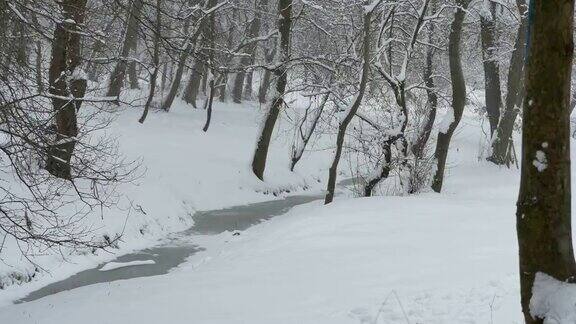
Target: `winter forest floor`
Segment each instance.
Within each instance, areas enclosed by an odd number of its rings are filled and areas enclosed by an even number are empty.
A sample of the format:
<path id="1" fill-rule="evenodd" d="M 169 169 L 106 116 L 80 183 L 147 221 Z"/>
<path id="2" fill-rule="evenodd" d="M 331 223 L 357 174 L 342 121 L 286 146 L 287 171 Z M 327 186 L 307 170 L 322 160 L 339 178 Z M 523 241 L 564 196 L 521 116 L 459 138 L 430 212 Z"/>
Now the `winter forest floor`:
<path id="1" fill-rule="evenodd" d="M 187 237 L 188 242 L 203 248 L 167 274 L 91 285 L 17 305 L 10 303 L 32 291 L 84 269 L 91 268 L 115 258 L 111 253 L 67 257 L 67 262 L 54 256 L 38 256 L 36 260 L 51 272 L 33 278 L 31 283 L 10 285 L 0 292 L 0 323 L 204 323 L 502 323 L 521 323 L 517 266 L 517 249 L 514 212 L 519 179 L 519 170 L 497 167 L 479 158 L 486 141 L 479 118 L 470 114 L 464 118 L 454 138 L 449 156 L 449 167 L 443 194 L 426 193 L 410 196 L 383 196 L 368 198 L 352 198 L 350 192 L 342 189 L 334 204 L 323 206 L 319 200 L 299 206 L 286 213 L 237 234 L 229 231 L 214 235 L 194 235 Z M 292 130 L 282 121 L 270 155 L 265 183 L 256 180 L 250 173 L 249 164 L 259 118 L 255 106 L 217 105 L 215 109 L 213 124 L 207 134 L 202 133 L 205 112 L 179 106 L 169 113 L 153 113 L 142 127 L 136 121 L 141 111 L 126 109 L 115 123 L 122 149 L 130 157 L 142 157 L 146 172 L 137 185 L 124 188 L 133 205 L 140 205 L 145 212 L 126 217 L 120 213 L 92 220 L 103 233 L 124 232 L 124 239 L 116 253 L 126 253 L 158 244 L 170 234 L 192 227 L 191 214 L 199 210 L 210 210 L 279 198 L 274 195 L 319 194 L 324 187 L 330 153 L 330 136 L 316 143 L 314 152 L 305 155 L 295 175 L 288 171 L 288 164 Z M 30 269 L 15 252 L 0 264 L 0 274 Z M 343 178 L 350 177 L 348 163 L 342 163 Z"/>

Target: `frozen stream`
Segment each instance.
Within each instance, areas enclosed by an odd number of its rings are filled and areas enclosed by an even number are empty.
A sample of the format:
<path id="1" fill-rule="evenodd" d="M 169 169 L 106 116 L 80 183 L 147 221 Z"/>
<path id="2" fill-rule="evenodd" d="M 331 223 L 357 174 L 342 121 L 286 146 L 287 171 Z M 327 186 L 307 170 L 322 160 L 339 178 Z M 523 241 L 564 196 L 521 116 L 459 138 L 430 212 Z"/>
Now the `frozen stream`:
<path id="1" fill-rule="evenodd" d="M 98 267 L 80 272 L 64 280 L 50 284 L 29 294 L 15 303 L 32 301 L 50 295 L 88 285 L 126 279 L 166 274 L 171 269 L 181 264 L 190 256 L 203 249 L 188 242 L 184 238 L 196 235 L 213 235 L 228 231 L 239 231 L 244 230 L 263 221 L 285 213 L 292 207 L 321 199 L 323 195 L 309 196 L 301 195 L 289 197 L 279 200 L 269 201 L 224 209 L 198 212 L 193 217 L 195 223 L 193 227 L 176 236 L 181 238 L 174 239 L 170 243 L 128 254 L 121 256 L 105 264 L 100 264 Z M 109 263 L 115 264 L 110 270 L 102 269 Z M 120 266 L 121 262 L 127 266 Z"/>

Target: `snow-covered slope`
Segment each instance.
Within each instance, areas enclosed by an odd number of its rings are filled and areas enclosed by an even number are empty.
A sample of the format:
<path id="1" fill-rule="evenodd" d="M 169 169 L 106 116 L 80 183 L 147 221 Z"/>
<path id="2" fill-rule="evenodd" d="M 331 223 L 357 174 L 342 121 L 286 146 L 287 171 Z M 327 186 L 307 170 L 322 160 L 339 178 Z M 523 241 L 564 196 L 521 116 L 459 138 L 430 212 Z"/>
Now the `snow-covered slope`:
<path id="1" fill-rule="evenodd" d="M 517 170 L 497 167 L 478 158 L 486 142 L 478 120 L 467 115 L 455 137 L 449 157 L 449 167 L 443 194 L 428 193 L 412 196 L 380 197 L 354 199 L 341 197 L 329 206 L 313 203 L 295 208 L 287 214 L 251 228 L 236 237 L 227 232 L 213 237 L 198 238 L 198 243 L 207 249 L 167 275 L 88 286 L 28 303 L 0 308 L 0 323 L 156 323 L 160 321 L 174 323 L 436 323 L 521 323 L 517 269 L 517 249 L 514 215 L 519 176 Z M 176 190 L 186 190 L 184 184 Z"/>
<path id="2" fill-rule="evenodd" d="M 119 192 L 125 196 L 117 208 L 105 209 L 102 214 L 98 212 L 83 220 L 83 225 L 94 230 L 95 236 L 107 235 L 111 238 L 122 233 L 122 239 L 118 248 L 109 252 L 81 253 L 67 250 L 57 251 L 27 251 L 30 261 L 23 256 L 15 242 L 9 238 L 2 244 L 0 255 L 0 288 L 0 305 L 21 296 L 23 292 L 32 290 L 114 257 L 112 253 L 120 254 L 156 244 L 157 240 L 171 233 L 189 228 L 192 224 L 191 215 L 198 210 L 207 210 L 275 199 L 287 191 L 291 192 L 308 190 L 318 192 L 324 185 L 318 181 L 327 174 L 326 168 L 330 151 L 317 151 L 304 157 L 295 174 L 289 171 L 290 148 L 293 131 L 283 114 L 271 147 L 265 182 L 259 180 L 251 174 L 250 163 L 263 108 L 255 104 L 239 105 L 216 103 L 211 127 L 207 133 L 202 132 L 206 113 L 203 109 L 195 109 L 178 101 L 169 113 L 157 111 L 151 114 L 143 125 L 137 122 L 142 110 L 131 107 L 122 107 L 112 125 L 106 131 L 118 138 L 121 152 L 129 159 L 141 161 L 140 171 L 144 175 L 131 184 L 121 185 Z M 32 282 L 17 288 L 22 281 L 28 281 L 32 275 Z"/>

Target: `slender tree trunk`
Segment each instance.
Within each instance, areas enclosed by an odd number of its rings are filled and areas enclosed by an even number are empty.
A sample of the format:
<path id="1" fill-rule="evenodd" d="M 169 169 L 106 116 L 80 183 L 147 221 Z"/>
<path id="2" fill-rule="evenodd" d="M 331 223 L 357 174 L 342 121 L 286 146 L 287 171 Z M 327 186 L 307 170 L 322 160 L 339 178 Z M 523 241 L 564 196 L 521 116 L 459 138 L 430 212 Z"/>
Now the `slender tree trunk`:
<path id="1" fill-rule="evenodd" d="M 263 104 L 267 102 L 267 98 L 268 90 L 271 82 L 272 72 L 266 68 L 263 72 L 262 80 L 261 81 L 258 94 L 259 101 L 262 105 Z M 272 50 L 268 51 L 265 55 L 265 59 L 267 64 L 271 63 L 276 53 L 276 49 L 275 46 Z"/>
<path id="2" fill-rule="evenodd" d="M 370 63 L 370 52 L 371 44 L 370 40 L 371 36 L 370 29 L 372 15 L 375 8 L 364 12 L 363 22 L 362 39 L 363 43 L 362 50 L 362 68 L 358 92 L 344 118 L 339 124 L 336 143 L 336 149 L 333 160 L 329 169 L 329 175 L 327 187 L 327 193 L 325 197 L 325 204 L 331 203 L 334 199 L 337 175 L 337 171 L 342 152 L 346 130 L 348 126 L 357 112 L 362 102 L 366 90 L 369 77 Z"/>
<path id="3" fill-rule="evenodd" d="M 391 143 L 385 143 L 383 146 L 383 159 L 384 159 L 381 163 L 379 174 L 375 177 L 368 179 L 364 187 L 363 197 L 368 197 L 372 196 L 373 191 L 377 184 L 383 179 L 388 178 L 391 170 L 392 154 L 392 149 Z"/>
<path id="4" fill-rule="evenodd" d="M 199 29 L 202 36 L 202 43 L 206 44 L 211 49 L 202 51 L 201 56 L 196 59 L 184 91 L 183 98 L 186 103 L 190 104 L 195 108 L 197 107 L 196 102 L 199 92 L 202 80 L 207 74 L 208 68 L 206 61 L 211 59 L 213 55 L 212 47 L 214 47 L 216 28 L 215 20 L 212 14 L 205 23 L 204 21 Z M 217 0 L 210 0 L 209 7 L 213 7 L 217 4 Z"/>
<path id="5" fill-rule="evenodd" d="M 121 89 L 125 79 L 126 69 L 128 65 L 130 51 L 136 48 L 138 29 L 140 15 L 143 5 L 143 0 L 133 0 L 127 16 L 126 29 L 120 57 L 110 77 L 109 85 L 108 87 L 107 96 L 112 97 L 117 97 L 120 95 Z"/>
<path id="6" fill-rule="evenodd" d="M 213 106 L 213 101 L 215 92 L 214 77 L 212 77 L 212 79 L 208 81 L 209 85 L 209 93 L 206 99 L 204 108 L 207 112 L 207 116 L 205 124 L 202 131 L 206 132 L 208 131 L 211 121 Z"/>
<path id="7" fill-rule="evenodd" d="M 65 179 L 71 179 L 71 160 L 75 146 L 78 132 L 76 111 L 80 108 L 81 100 L 71 100 L 61 98 L 73 96 L 77 98 L 82 98 L 86 90 L 86 80 L 75 79 L 71 78 L 81 62 L 81 27 L 84 21 L 87 0 L 64 0 L 60 4 L 63 14 L 63 19 L 56 24 L 52 46 L 52 54 L 49 73 L 50 94 L 57 96 L 52 99 L 56 123 L 56 141 L 48 149 L 46 168 L 48 172 L 57 177 Z"/>
<path id="8" fill-rule="evenodd" d="M 426 65 L 424 71 L 424 79 L 426 87 L 428 112 L 423 126 L 416 141 L 412 147 L 412 151 L 416 159 L 420 159 L 424 157 L 424 152 L 432 131 L 433 126 L 436 118 L 438 102 L 438 98 L 435 87 L 435 83 L 433 77 L 434 49 L 430 46 L 427 50 L 426 59 Z M 430 24 L 429 29 L 429 40 L 431 44 L 434 33 L 434 24 Z"/>
<path id="9" fill-rule="evenodd" d="M 499 122 L 497 130 L 492 142 L 492 153 L 488 160 L 498 165 L 509 164 L 511 157 L 509 153 L 513 144 L 512 137 L 516 117 L 522 105 L 522 94 L 524 73 L 523 73 L 525 57 L 525 48 L 527 31 L 526 2 L 523 0 L 517 0 L 517 4 L 521 17 L 520 25 L 517 34 L 508 73 L 507 92 L 505 104 L 505 109 Z"/>
<path id="10" fill-rule="evenodd" d="M 252 169 L 254 173 L 260 180 L 264 180 L 264 174 L 269 146 L 273 131 L 281 108 L 284 102 L 283 98 L 288 79 L 286 64 L 281 64 L 288 60 L 290 53 L 290 39 L 292 20 L 291 14 L 292 10 L 292 0 L 279 0 L 278 7 L 279 18 L 278 19 L 278 29 L 280 37 L 279 62 L 279 66 L 273 71 L 277 78 L 275 96 L 266 115 L 263 127 L 259 136 L 252 162 Z"/>
<path id="11" fill-rule="evenodd" d="M 38 93 L 43 93 L 44 91 L 44 82 L 42 74 L 43 72 L 42 63 L 43 59 L 42 52 L 42 43 L 39 39 L 36 42 L 36 56 L 35 65 L 36 79 L 37 89 Z"/>
<path id="12" fill-rule="evenodd" d="M 99 78 L 100 72 L 98 68 L 99 66 L 95 59 L 102 53 L 106 44 L 102 39 L 96 37 L 92 46 L 91 55 L 90 53 L 86 69 L 88 77 L 88 80 L 92 81 L 97 82 Z M 108 35 L 115 24 L 120 15 L 121 10 L 118 10 L 119 5 L 118 2 L 114 1 L 111 8 L 114 12 L 113 16 L 107 21 L 106 25 L 103 29 L 104 35 Z"/>
<path id="13" fill-rule="evenodd" d="M 159 72 L 160 68 L 160 47 L 162 27 L 161 10 L 161 4 L 162 0 L 156 0 L 156 20 L 154 44 L 153 60 L 154 68 L 153 73 L 150 79 L 150 88 L 147 100 L 141 118 L 139 119 L 139 123 L 143 124 L 146 119 L 151 105 L 155 94 L 156 85 Z"/>
<path id="14" fill-rule="evenodd" d="M 192 50 L 192 43 L 189 39 L 189 42 L 183 50 L 179 58 L 177 67 L 175 75 L 172 81 L 170 89 L 167 96 L 163 101 L 161 108 L 166 111 L 169 111 L 177 95 L 181 82 L 186 62 Z"/>
<path id="15" fill-rule="evenodd" d="M 265 9 L 268 5 L 268 0 L 259 0 L 258 4 L 256 5 L 254 17 L 250 25 L 247 37 L 250 39 L 259 36 L 261 24 L 261 14 Z M 247 74 L 252 72 L 242 71 L 236 74 L 232 91 L 232 98 L 235 103 L 241 103 L 243 95 L 244 84 Z M 256 44 L 252 44 L 247 46 L 244 52 L 246 55 L 241 58 L 240 62 L 240 66 L 244 67 L 250 64 L 256 48 Z"/>
<path id="16" fill-rule="evenodd" d="M 572 0 L 532 0 L 530 9 L 529 44 L 526 71 L 526 96 L 524 100 L 523 121 L 521 182 L 516 214 L 520 262 L 520 276 L 522 309 L 527 324 L 544 323 L 543 319 L 533 318 L 530 312 L 530 301 L 536 273 L 542 272 L 560 281 L 574 282 L 576 278 L 576 265 L 572 244 L 571 221 L 570 131 L 569 108 L 571 75 L 573 52 L 573 16 L 574 4 Z"/>
<path id="17" fill-rule="evenodd" d="M 226 92 L 228 81 L 228 77 L 230 76 L 226 73 L 224 73 L 223 80 L 219 88 L 219 101 L 222 102 L 226 102 Z"/>
<path id="18" fill-rule="evenodd" d="M 167 85 L 168 73 L 168 62 L 166 62 L 161 65 L 163 65 L 162 70 L 162 75 L 161 79 L 160 88 L 162 92 L 166 89 Z"/>
<path id="19" fill-rule="evenodd" d="M 436 193 L 441 191 L 444 178 L 445 167 L 451 138 L 455 131 L 461 119 L 464 110 L 466 98 L 466 87 L 462 68 L 460 48 L 462 32 L 462 28 L 467 8 L 471 0 L 457 0 L 458 7 L 454 16 L 449 37 L 449 62 L 452 85 L 452 111 L 453 117 L 447 129 L 441 129 L 439 132 L 434 156 L 437 162 L 437 168 L 433 179 L 432 188 Z"/>
<path id="20" fill-rule="evenodd" d="M 252 98 L 253 76 L 254 72 L 255 71 L 251 70 L 247 72 L 246 77 L 244 88 L 244 93 L 243 95 L 245 100 L 252 100 Z M 251 60 L 252 65 L 254 61 L 254 55 Z"/>
<path id="21" fill-rule="evenodd" d="M 302 157 L 307 145 L 311 138 L 322 115 L 324 108 L 328 102 L 329 96 L 329 92 L 323 96 L 315 114 L 312 118 L 310 126 L 304 131 L 304 127 L 307 121 L 308 111 L 307 108 L 306 113 L 299 125 L 299 137 L 296 138 L 292 150 L 292 154 L 290 166 L 290 171 L 294 171 L 296 165 Z"/>
<path id="22" fill-rule="evenodd" d="M 482 53 L 484 70 L 485 90 L 485 96 L 486 110 L 490 126 L 490 132 L 492 137 L 496 130 L 500 119 L 500 108 L 502 105 L 502 98 L 500 82 L 500 71 L 498 62 L 496 56 L 495 41 L 496 35 L 496 2 L 491 2 L 487 5 L 491 6 L 485 10 L 489 9 L 490 17 L 480 15 Z"/>

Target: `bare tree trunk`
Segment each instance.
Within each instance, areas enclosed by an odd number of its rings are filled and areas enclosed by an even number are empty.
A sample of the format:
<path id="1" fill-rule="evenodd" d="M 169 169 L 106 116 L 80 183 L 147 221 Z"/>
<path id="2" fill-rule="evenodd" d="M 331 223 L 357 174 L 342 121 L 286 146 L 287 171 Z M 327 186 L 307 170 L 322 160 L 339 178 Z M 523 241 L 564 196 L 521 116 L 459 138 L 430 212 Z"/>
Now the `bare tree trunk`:
<path id="1" fill-rule="evenodd" d="M 140 89 L 139 82 L 138 72 L 136 66 L 136 62 L 135 60 L 131 60 L 128 64 L 128 73 L 130 84 L 130 88 L 133 89 Z M 137 44 L 134 44 L 134 48 L 132 49 L 133 55 L 137 55 Z"/>
<path id="2" fill-rule="evenodd" d="M 527 324 L 544 323 L 542 318 L 533 318 L 530 312 L 530 300 L 536 274 L 540 272 L 551 276 L 560 281 L 576 282 L 576 263 L 574 257 L 571 228 L 570 130 L 569 110 L 571 75 L 573 52 L 573 18 L 574 2 L 570 0 L 533 0 L 530 7 L 529 46 L 527 53 L 528 58 L 526 68 L 526 96 L 524 100 L 523 121 L 521 182 L 516 214 L 520 262 L 519 272 L 520 276 L 522 309 Z"/>
<path id="3" fill-rule="evenodd" d="M 247 37 L 250 39 L 259 36 L 261 24 L 261 14 L 265 9 L 268 5 L 268 0 L 259 0 L 259 1 L 255 8 L 255 12 L 254 17 L 250 25 Z M 232 91 L 232 96 L 234 103 L 241 103 L 243 94 L 244 84 L 247 72 L 245 71 L 241 71 L 236 74 Z M 240 63 L 240 67 L 242 68 L 250 64 L 256 47 L 256 42 L 246 47 L 244 52 L 246 55 L 241 58 Z"/>
<path id="4" fill-rule="evenodd" d="M 290 39 L 292 20 L 291 14 L 292 8 L 292 0 L 279 0 L 278 7 L 279 18 L 278 21 L 278 30 L 280 35 L 279 64 L 275 69 L 273 73 L 277 76 L 276 91 L 275 96 L 266 115 L 263 127 L 259 136 L 252 162 L 252 169 L 254 173 L 260 180 L 264 180 L 264 174 L 269 146 L 273 131 L 281 108 L 284 103 L 283 98 L 288 79 L 287 70 L 285 63 L 289 56 L 290 48 Z"/>
<path id="5" fill-rule="evenodd" d="M 209 82 L 208 80 L 209 86 L 209 93 L 206 99 L 204 109 L 206 110 L 207 114 L 207 118 L 204 126 L 203 129 L 204 132 L 207 132 L 209 128 L 211 120 L 213 107 L 213 101 L 215 92 L 214 77 L 212 77 L 212 78 Z"/>
<path id="6" fill-rule="evenodd" d="M 187 104 L 191 104 L 196 109 L 196 102 L 201 82 L 203 76 L 206 72 L 206 66 L 203 61 L 197 60 L 190 74 L 189 79 L 187 83 L 183 98 Z"/>
<path id="7" fill-rule="evenodd" d="M 126 69 L 128 65 L 129 55 L 131 51 L 135 52 L 137 41 L 137 37 L 139 21 L 143 5 L 143 0 L 133 0 L 127 16 L 126 29 L 120 57 L 110 77 L 110 82 L 108 87 L 107 96 L 112 97 L 119 97 L 125 78 Z"/>
<path id="8" fill-rule="evenodd" d="M 426 65 L 424 71 L 424 80 L 426 85 L 428 114 L 427 115 L 423 126 L 419 133 L 417 140 L 412 147 L 412 151 L 416 159 L 420 159 L 424 157 L 424 151 L 429 140 L 436 117 L 438 102 L 438 98 L 435 87 L 435 83 L 433 77 L 434 49 L 429 46 L 426 56 Z M 434 25 L 430 23 L 429 32 L 429 37 L 431 42 L 431 38 L 434 33 Z"/>
<path id="9" fill-rule="evenodd" d="M 38 93 L 43 93 L 44 91 L 44 83 L 42 75 L 43 70 L 42 67 L 43 56 L 42 55 L 42 43 L 39 39 L 36 42 L 36 56 L 35 65 L 36 79 L 37 89 Z"/>
<path id="10" fill-rule="evenodd" d="M 337 171 L 342 152 L 346 130 L 348 126 L 357 112 L 362 102 L 366 90 L 369 77 L 370 63 L 370 51 L 371 45 L 370 40 L 371 36 L 370 29 L 372 15 L 375 8 L 364 12 L 363 22 L 362 39 L 363 43 L 362 50 L 362 68 L 358 92 L 344 118 L 340 123 L 338 129 L 336 144 L 336 149 L 333 160 L 329 169 L 329 175 L 327 187 L 327 193 L 325 197 L 325 204 L 331 203 L 334 199 L 337 175 Z"/>
<path id="11" fill-rule="evenodd" d="M 383 160 L 380 164 L 380 169 L 378 174 L 374 177 L 367 179 L 366 183 L 364 187 L 363 197 L 368 197 L 372 196 L 374 189 L 378 183 L 384 179 L 388 178 L 391 170 L 392 154 L 392 143 L 387 142 L 382 146 L 383 152 Z"/>
<path id="12" fill-rule="evenodd" d="M 232 96 L 233 102 L 238 104 L 242 102 L 242 95 L 244 84 L 245 76 L 246 72 L 244 71 L 239 71 L 235 76 L 233 85 L 232 90 Z M 248 60 L 241 60 L 241 65 L 243 66 L 248 64 Z"/>
<path id="13" fill-rule="evenodd" d="M 162 26 L 161 13 L 161 4 L 162 0 L 156 0 L 156 22 L 155 31 L 153 59 L 154 69 L 153 73 L 150 79 L 150 88 L 147 100 L 141 118 L 139 119 L 139 123 L 143 124 L 146 119 L 151 105 L 155 94 L 156 85 L 159 72 L 160 68 L 160 47 Z"/>
<path id="14" fill-rule="evenodd" d="M 268 91 L 271 81 L 272 72 L 270 70 L 266 69 L 263 74 L 262 80 L 259 88 L 258 99 L 259 97 L 259 102 L 262 104 L 266 103 L 267 99 L 267 95 Z M 266 63 L 271 63 L 276 53 L 276 48 L 274 48 L 265 55 L 266 57 Z"/>
<path id="15" fill-rule="evenodd" d="M 190 104 L 195 108 L 197 107 L 196 102 L 202 80 L 207 75 L 208 67 L 205 60 L 210 60 L 213 55 L 213 50 L 204 50 L 201 56 L 197 57 L 191 72 L 186 86 L 184 91 L 183 98 L 186 103 Z M 201 27 L 198 30 L 201 31 L 202 39 L 201 41 L 211 49 L 214 47 L 216 28 L 214 16 L 210 15 L 207 22 L 203 22 Z M 218 1 L 210 0 L 209 7 L 214 7 Z"/>
<path id="16" fill-rule="evenodd" d="M 160 88 L 162 92 L 166 89 L 167 85 L 168 73 L 168 62 L 164 62 L 162 68 L 162 75 L 161 79 Z"/>
<path id="17" fill-rule="evenodd" d="M 251 100 L 252 100 L 252 98 L 253 76 L 254 72 L 255 71 L 251 70 L 246 73 L 246 78 L 244 88 L 244 99 Z M 254 56 L 252 56 L 251 63 L 255 62 L 254 61 Z"/>
<path id="18" fill-rule="evenodd" d="M 461 56 L 460 49 L 462 32 L 462 28 L 467 8 L 471 0 L 457 0 L 458 7 L 454 16 L 449 37 L 449 62 L 452 85 L 452 120 L 447 128 L 439 131 L 435 153 L 434 155 L 437 162 L 437 168 L 433 179 L 432 188 L 436 193 L 441 191 L 444 178 L 445 167 L 451 138 L 461 119 L 464 110 L 466 99 L 466 87 L 461 62 Z"/>
<path id="19" fill-rule="evenodd" d="M 183 50 L 179 58 L 177 67 L 176 72 L 169 91 L 167 96 L 163 101 L 161 108 L 166 111 L 169 111 L 173 103 L 173 102 L 177 95 L 181 82 L 186 62 L 192 50 L 192 43 L 189 39 L 189 42 Z"/>
<path id="20" fill-rule="evenodd" d="M 510 149 L 513 144 L 512 137 L 516 117 L 521 108 L 522 98 L 523 80 L 524 76 L 523 72 L 525 56 L 525 48 L 527 31 L 526 2 L 523 0 L 517 0 L 517 4 L 521 17 L 520 25 L 518 31 L 508 73 L 507 92 L 505 105 L 505 109 L 498 125 L 492 144 L 492 153 L 488 160 L 499 165 L 509 164 L 511 160 Z"/>
<path id="21" fill-rule="evenodd" d="M 16 61 L 19 66 L 26 68 L 29 64 L 28 47 L 28 43 L 30 39 L 27 35 L 27 31 L 26 24 L 21 21 L 14 21 L 15 25 L 14 27 L 16 31 L 15 36 L 17 33 L 18 37 L 16 52 Z"/>
<path id="22" fill-rule="evenodd" d="M 52 54 L 49 72 L 49 93 L 55 96 L 52 100 L 56 122 L 56 141 L 48 149 L 48 155 L 46 165 L 46 170 L 56 177 L 67 179 L 71 179 L 71 160 L 75 146 L 78 132 L 76 111 L 80 108 L 81 100 L 62 99 L 72 96 L 79 98 L 83 98 L 86 90 L 86 80 L 72 79 L 68 80 L 81 63 L 81 27 L 84 21 L 87 0 L 64 0 L 60 4 L 63 14 L 63 19 L 56 24 L 52 46 Z"/>
<path id="23" fill-rule="evenodd" d="M 481 15 L 480 19 L 481 33 L 482 53 L 484 70 L 485 90 L 485 96 L 486 110 L 490 126 L 490 134 L 493 135 L 497 128 L 500 118 L 500 108 L 502 105 L 502 98 L 500 82 L 500 71 L 497 59 L 495 53 L 496 23 L 496 2 L 489 2 L 490 8 L 485 8 L 489 9 L 490 17 Z"/>
<path id="24" fill-rule="evenodd" d="M 226 100 L 226 92 L 228 81 L 228 77 L 230 76 L 226 73 L 224 73 L 223 80 L 219 88 L 219 101 L 221 102 L 225 102 Z"/>
<path id="25" fill-rule="evenodd" d="M 300 161 L 308 143 L 312 137 L 312 136 L 321 117 L 325 106 L 328 101 L 329 97 L 329 92 L 323 96 L 315 114 L 312 118 L 311 125 L 305 130 L 303 129 L 307 121 L 307 117 L 310 109 L 307 109 L 305 115 L 300 123 L 298 133 L 299 137 L 295 139 L 295 142 L 292 148 L 292 154 L 290 166 L 290 171 L 294 171 L 296 164 Z"/>

